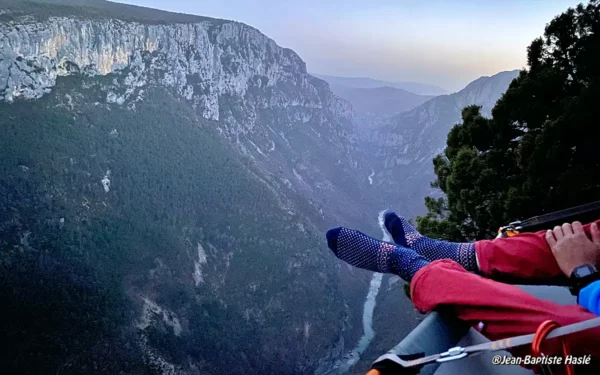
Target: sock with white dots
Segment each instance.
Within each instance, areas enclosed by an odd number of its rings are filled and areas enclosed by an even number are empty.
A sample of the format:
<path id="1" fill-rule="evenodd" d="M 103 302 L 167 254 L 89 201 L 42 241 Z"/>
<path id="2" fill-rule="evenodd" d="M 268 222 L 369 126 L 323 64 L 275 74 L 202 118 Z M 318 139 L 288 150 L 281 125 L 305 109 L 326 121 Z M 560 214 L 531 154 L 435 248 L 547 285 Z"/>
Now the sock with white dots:
<path id="1" fill-rule="evenodd" d="M 409 248 L 403 247 L 380 241 L 361 232 L 341 227 L 329 230 L 326 235 L 329 247 L 337 257 L 353 266 L 381 273 L 392 273 L 397 275 L 406 281 L 410 281 L 416 272 L 429 263 L 429 261 Z"/>
<path id="2" fill-rule="evenodd" d="M 478 270 L 474 243 L 463 243 L 451 242 L 433 239 L 424 236 L 411 226 L 405 218 L 390 211 L 384 212 L 384 225 L 396 244 L 410 248 L 431 261 L 442 259 L 450 259 L 455 261 L 464 267 L 468 271 L 475 272 Z"/>

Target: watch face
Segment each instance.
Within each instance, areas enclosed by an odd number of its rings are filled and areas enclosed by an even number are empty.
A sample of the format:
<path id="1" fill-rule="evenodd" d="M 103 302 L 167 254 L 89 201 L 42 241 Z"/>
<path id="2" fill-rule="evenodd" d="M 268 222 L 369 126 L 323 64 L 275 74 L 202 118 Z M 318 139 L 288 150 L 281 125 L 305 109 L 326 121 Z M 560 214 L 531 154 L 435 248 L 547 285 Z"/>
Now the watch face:
<path id="1" fill-rule="evenodd" d="M 583 265 L 574 269 L 573 274 L 576 278 L 583 278 L 592 274 L 596 272 L 596 268 L 590 265 Z"/>

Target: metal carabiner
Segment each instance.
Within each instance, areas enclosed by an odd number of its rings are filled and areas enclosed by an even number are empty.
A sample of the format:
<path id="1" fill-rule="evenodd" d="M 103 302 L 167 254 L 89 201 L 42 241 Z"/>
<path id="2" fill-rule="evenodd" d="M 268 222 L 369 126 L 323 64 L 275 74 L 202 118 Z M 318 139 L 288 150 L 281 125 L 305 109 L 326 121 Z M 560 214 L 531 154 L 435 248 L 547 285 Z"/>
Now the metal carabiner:
<path id="1" fill-rule="evenodd" d="M 440 354 L 440 358 L 437 359 L 436 362 L 446 362 L 454 360 L 462 359 L 468 355 L 468 353 L 464 352 L 466 348 L 460 347 L 453 347 L 447 351 Z"/>

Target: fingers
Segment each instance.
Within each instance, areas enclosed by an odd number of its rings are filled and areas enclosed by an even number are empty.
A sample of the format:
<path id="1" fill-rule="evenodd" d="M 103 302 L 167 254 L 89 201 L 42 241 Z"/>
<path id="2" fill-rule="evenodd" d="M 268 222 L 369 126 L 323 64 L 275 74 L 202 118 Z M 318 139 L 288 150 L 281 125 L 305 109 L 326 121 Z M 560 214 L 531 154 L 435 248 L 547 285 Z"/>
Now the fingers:
<path id="1" fill-rule="evenodd" d="M 578 221 L 574 221 L 572 225 L 572 229 L 574 234 L 585 234 L 582 223 Z"/>
<path id="2" fill-rule="evenodd" d="M 561 226 L 555 226 L 553 230 L 554 237 L 555 237 L 557 241 L 559 241 L 564 237 L 563 230 Z"/>
<path id="3" fill-rule="evenodd" d="M 565 223 L 561 226 L 556 226 L 551 230 L 547 231 L 545 236 L 548 243 L 551 247 L 559 241 L 563 239 L 564 237 L 576 234 L 585 234 L 582 223 L 576 220 L 573 224 Z M 590 229 L 592 240 L 595 244 L 600 245 L 600 229 L 597 223 L 591 223 Z"/>
<path id="4" fill-rule="evenodd" d="M 600 246 L 600 230 L 597 223 L 592 223 L 590 227 L 591 234 L 592 240 L 595 244 Z"/>
<path id="5" fill-rule="evenodd" d="M 546 240 L 551 249 L 556 245 L 557 241 L 552 230 L 547 230 L 546 233 L 545 238 L 546 236 Z"/>

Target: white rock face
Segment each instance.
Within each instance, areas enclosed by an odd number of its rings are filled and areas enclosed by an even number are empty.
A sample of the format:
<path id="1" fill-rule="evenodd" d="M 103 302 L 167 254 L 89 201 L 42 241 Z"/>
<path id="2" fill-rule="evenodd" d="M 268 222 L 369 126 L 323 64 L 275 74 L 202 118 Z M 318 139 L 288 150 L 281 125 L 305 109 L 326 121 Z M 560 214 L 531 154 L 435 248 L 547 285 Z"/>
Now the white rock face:
<path id="1" fill-rule="evenodd" d="M 108 170 L 105 175 L 101 181 L 103 188 L 106 193 L 110 192 L 110 188 L 111 182 L 109 178 L 110 176 L 110 170 Z"/>
<path id="2" fill-rule="evenodd" d="M 178 93 L 199 106 L 205 118 L 219 120 L 219 97 L 226 94 L 243 96 L 248 88 L 250 80 L 259 77 L 260 85 L 271 86 L 281 83 L 290 84 L 308 93 L 318 91 L 310 82 L 315 79 L 306 74 L 305 63 L 292 51 L 281 47 L 252 27 L 236 22 L 205 22 L 190 24 L 144 24 L 114 20 L 90 20 L 70 18 L 53 17 L 41 22 L 25 19 L 0 25 L 0 100 L 12 101 L 17 98 L 36 99 L 50 92 L 58 77 L 76 73 L 92 75 L 104 75 L 126 69 L 131 70 L 126 84 L 131 88 L 147 85 L 142 73 L 161 71 L 161 84 L 176 89 Z M 324 103 L 315 95 L 295 102 L 272 100 L 271 106 L 300 106 L 326 109 L 340 115 L 351 116 L 353 111 L 348 103 L 332 95 Z M 108 92 L 107 102 L 121 104 L 129 97 Z"/>
<path id="3" fill-rule="evenodd" d="M 194 267 L 193 278 L 196 286 L 198 286 L 205 281 L 202 272 L 202 268 L 207 262 L 207 258 L 206 253 L 202 245 L 198 243 L 197 249 L 198 253 L 198 260 L 194 262 Z"/>
<path id="4" fill-rule="evenodd" d="M 84 100 L 80 93 L 91 88 L 104 96 L 93 98 L 95 106 L 123 106 L 132 111 L 136 111 L 136 103 L 152 96 L 156 87 L 165 87 L 192 106 L 198 116 L 214 121 L 215 130 L 238 150 L 279 181 L 269 181 L 265 184 L 277 195 L 282 207 L 290 205 L 277 186 L 290 183 L 289 189 L 325 200 L 324 194 L 313 191 L 310 184 L 330 185 L 329 164 L 339 161 L 349 179 L 369 173 L 370 168 L 357 161 L 358 140 L 353 122 L 354 114 L 350 104 L 332 93 L 327 83 L 308 74 L 305 64 L 295 52 L 281 47 L 254 28 L 237 22 L 210 19 L 193 23 L 150 24 L 110 19 L 86 19 L 78 17 L 50 17 L 42 21 L 24 17 L 15 21 L 0 22 L 0 101 L 36 100 L 51 92 L 61 76 L 76 75 L 95 77 L 91 79 L 72 80 L 73 88 L 62 104 L 74 109 Z M 293 172 L 293 165 L 285 167 L 280 175 L 280 166 L 284 160 L 300 160 L 310 168 Z M 107 176 L 101 179 L 103 189 L 107 194 L 113 187 L 113 177 Z M 119 132 L 109 132 L 109 137 L 119 137 Z M 356 178 L 357 182 L 346 185 L 358 185 L 364 178 Z"/>
<path id="5" fill-rule="evenodd" d="M 144 304 L 141 315 L 136 325 L 140 330 L 144 330 L 153 323 L 154 319 L 158 318 L 162 320 L 165 324 L 173 329 L 173 334 L 177 336 L 181 336 L 182 329 L 181 324 L 176 314 L 169 310 L 163 308 L 148 298 L 144 298 Z"/>
<path id="6" fill-rule="evenodd" d="M 143 298 L 144 303 L 141 314 L 135 326 L 140 330 L 140 335 L 138 343 L 144 355 L 144 360 L 158 371 L 161 375 L 182 375 L 188 373 L 179 369 L 175 366 L 164 359 L 148 342 L 148 338 L 145 331 L 149 326 L 153 325 L 156 320 L 162 320 L 165 324 L 173 329 L 173 334 L 179 337 L 182 332 L 181 324 L 176 314 L 171 311 L 160 306 L 153 301 L 147 298 Z"/>

